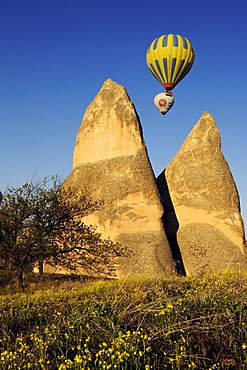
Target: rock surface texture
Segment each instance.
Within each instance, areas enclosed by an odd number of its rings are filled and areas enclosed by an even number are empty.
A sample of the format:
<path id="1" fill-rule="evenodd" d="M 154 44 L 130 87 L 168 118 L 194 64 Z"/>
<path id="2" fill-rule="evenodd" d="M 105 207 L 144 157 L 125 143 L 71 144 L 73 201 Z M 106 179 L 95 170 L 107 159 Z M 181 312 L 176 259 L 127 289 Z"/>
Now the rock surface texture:
<path id="1" fill-rule="evenodd" d="M 177 235 L 178 244 L 180 249 L 187 274 L 196 276 L 205 273 L 211 273 L 228 269 L 247 269 L 246 256 L 246 249 L 243 223 L 240 211 L 239 195 L 231 172 L 221 150 L 221 143 L 220 134 L 214 119 L 209 113 L 205 112 L 190 133 L 172 162 L 167 166 L 165 174 L 171 198 L 179 224 Z"/>
<path id="2" fill-rule="evenodd" d="M 138 116 L 132 103 L 124 88 L 108 78 L 103 85 L 96 97 L 86 110 L 77 137 L 74 152 L 73 170 L 66 180 L 66 184 L 84 191 L 94 200 L 103 200 L 104 204 L 103 208 L 85 219 L 84 222 L 95 225 L 104 238 L 108 238 L 127 247 L 129 252 L 128 256 L 117 261 L 117 277 L 121 276 L 149 274 L 155 275 L 164 274 L 168 275 L 175 273 L 173 260 L 162 222 L 163 209 L 155 182 L 155 178 L 150 164 L 145 145 Z"/>

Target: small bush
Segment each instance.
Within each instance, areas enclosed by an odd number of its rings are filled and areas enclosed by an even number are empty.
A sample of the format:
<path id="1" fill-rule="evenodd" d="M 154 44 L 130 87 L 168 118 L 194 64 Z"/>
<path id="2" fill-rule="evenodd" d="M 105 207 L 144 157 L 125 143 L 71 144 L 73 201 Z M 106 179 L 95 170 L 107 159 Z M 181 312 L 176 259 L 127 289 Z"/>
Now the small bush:
<path id="1" fill-rule="evenodd" d="M 13 285 L 14 281 L 15 281 L 15 277 L 12 271 L 7 270 L 3 269 L 0 269 L 0 288 L 8 287 L 12 285 Z"/>

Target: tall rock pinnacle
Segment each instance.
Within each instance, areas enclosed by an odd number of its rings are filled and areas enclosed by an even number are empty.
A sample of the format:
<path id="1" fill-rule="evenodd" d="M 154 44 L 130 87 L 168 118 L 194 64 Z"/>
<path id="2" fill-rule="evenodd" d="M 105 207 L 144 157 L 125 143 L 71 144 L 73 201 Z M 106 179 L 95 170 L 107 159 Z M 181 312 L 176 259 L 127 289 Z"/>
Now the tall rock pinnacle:
<path id="1" fill-rule="evenodd" d="M 86 218 L 84 222 L 96 225 L 98 230 L 104 237 L 120 243 L 128 249 L 129 253 L 127 257 L 121 258 L 117 265 L 117 276 L 150 274 L 155 275 L 164 274 L 169 275 L 174 272 L 174 265 L 169 245 L 164 230 L 162 220 L 163 210 L 143 138 L 140 122 L 134 107 L 124 87 L 108 79 L 103 85 L 96 97 L 86 110 L 77 137 L 74 151 L 73 170 L 67 179 L 66 184 L 82 190 L 94 200 L 103 200 L 104 204 L 103 208 Z"/>
<path id="2" fill-rule="evenodd" d="M 220 134 L 214 119 L 209 113 L 205 112 L 190 133 L 175 157 L 166 169 L 165 174 L 171 198 L 179 224 L 177 237 L 183 260 L 187 273 L 194 275 L 198 275 L 202 273 L 211 273 L 225 269 L 247 269 L 246 250 L 244 239 L 244 228 L 240 210 L 238 191 L 228 165 L 222 153 Z"/>
<path id="3" fill-rule="evenodd" d="M 104 83 L 102 88 L 93 101 L 87 108 L 79 131 L 77 137 L 74 152 L 73 168 L 79 165 L 104 159 L 110 159 L 125 155 L 135 155 L 138 150 L 143 148 L 143 138 L 139 121 L 133 105 L 130 100 L 124 88 L 108 78 Z"/>

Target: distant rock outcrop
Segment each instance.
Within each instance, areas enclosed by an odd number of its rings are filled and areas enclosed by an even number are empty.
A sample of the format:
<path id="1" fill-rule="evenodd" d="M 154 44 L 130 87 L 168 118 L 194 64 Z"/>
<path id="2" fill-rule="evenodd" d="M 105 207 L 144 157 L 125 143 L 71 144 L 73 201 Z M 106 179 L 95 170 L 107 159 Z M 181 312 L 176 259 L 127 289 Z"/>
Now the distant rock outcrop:
<path id="1" fill-rule="evenodd" d="M 187 273 L 191 275 L 199 275 L 203 273 L 212 273 L 225 269 L 247 269 L 246 250 L 243 221 L 240 212 L 240 206 L 238 192 L 228 165 L 222 153 L 220 134 L 213 117 L 208 113 L 204 113 L 187 138 L 172 162 L 167 166 L 165 174 L 171 198 L 179 224 L 179 229 L 177 233 L 177 239 Z M 164 173 L 158 177 L 160 181 Z"/>
<path id="2" fill-rule="evenodd" d="M 83 220 L 97 226 L 97 230 L 106 238 L 110 237 L 114 241 L 119 242 L 129 250 L 128 257 L 119 259 L 117 266 L 117 276 L 150 274 L 155 275 L 164 274 L 169 275 L 174 273 L 174 264 L 170 248 L 164 230 L 162 220 L 163 210 L 157 189 L 153 172 L 150 164 L 142 134 L 140 123 L 134 107 L 123 87 L 108 78 L 103 85 L 96 97 L 86 110 L 76 141 L 74 152 L 73 170 L 66 180 L 66 184 L 84 191 L 94 200 L 103 200 L 105 207 Z"/>

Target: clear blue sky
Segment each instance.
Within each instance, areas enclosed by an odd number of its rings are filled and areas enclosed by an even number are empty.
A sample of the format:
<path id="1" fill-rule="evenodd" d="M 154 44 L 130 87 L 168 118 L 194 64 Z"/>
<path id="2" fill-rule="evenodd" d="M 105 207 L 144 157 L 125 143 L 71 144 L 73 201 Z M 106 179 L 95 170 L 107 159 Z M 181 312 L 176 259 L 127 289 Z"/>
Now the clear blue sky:
<path id="1" fill-rule="evenodd" d="M 0 15 L 0 44 L 1 48 L 0 67 L 0 189 L 21 185 L 36 172 L 39 179 L 57 173 L 65 178 L 71 171 L 74 144 L 84 111 L 97 93 L 106 79 L 110 78 L 126 87 L 140 117 L 149 154 L 154 170 L 157 175 L 168 165 L 193 127 L 204 111 L 209 111 L 216 119 L 222 138 L 222 150 L 234 176 L 241 199 L 242 213 L 247 223 L 247 188 L 246 184 L 247 132 L 247 0 L 209 0 L 205 1 L 191 0 L 150 1 L 128 0 L 123 1 L 113 0 L 1 0 Z M 154 38 L 167 33 L 177 33 L 189 38 L 196 52 L 196 61 L 190 73 L 174 90 L 175 104 L 164 120 L 153 105 L 153 97 L 163 89 L 149 71 L 145 62 L 146 49 Z"/>

